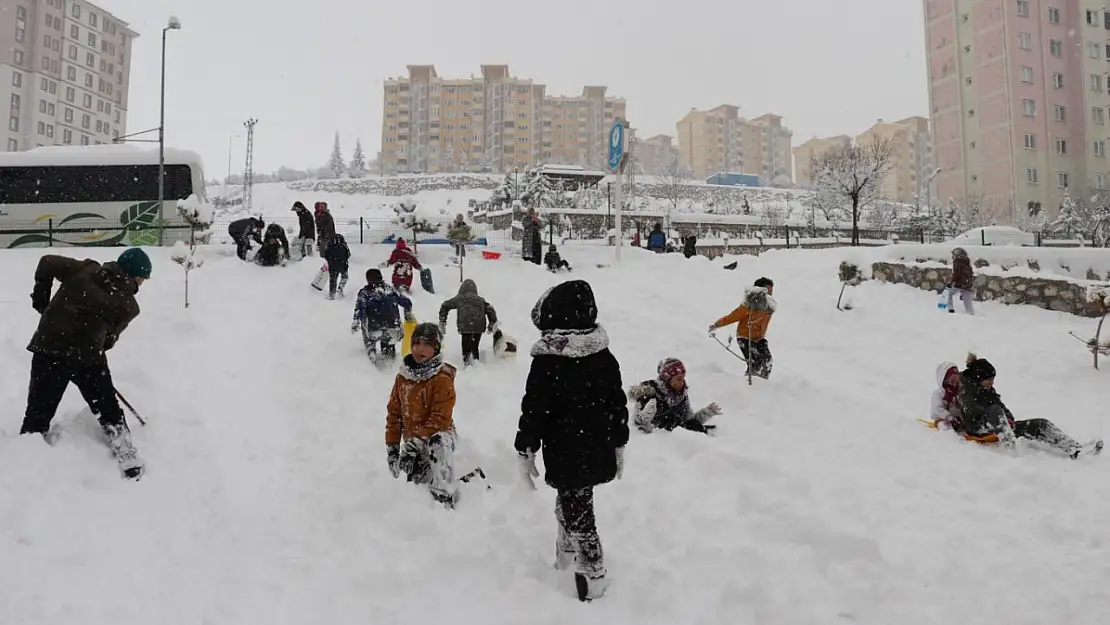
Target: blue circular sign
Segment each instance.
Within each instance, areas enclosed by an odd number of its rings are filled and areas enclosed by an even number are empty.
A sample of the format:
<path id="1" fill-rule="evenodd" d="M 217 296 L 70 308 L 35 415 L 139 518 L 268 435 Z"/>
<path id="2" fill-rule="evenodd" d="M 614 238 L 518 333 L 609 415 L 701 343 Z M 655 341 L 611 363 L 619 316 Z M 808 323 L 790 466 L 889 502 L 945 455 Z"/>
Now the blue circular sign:
<path id="1" fill-rule="evenodd" d="M 624 129 L 623 122 L 619 119 L 615 119 L 611 129 L 609 139 L 608 161 L 610 169 L 617 170 L 620 166 L 624 153 L 623 151 L 624 143 L 623 139 Z"/>

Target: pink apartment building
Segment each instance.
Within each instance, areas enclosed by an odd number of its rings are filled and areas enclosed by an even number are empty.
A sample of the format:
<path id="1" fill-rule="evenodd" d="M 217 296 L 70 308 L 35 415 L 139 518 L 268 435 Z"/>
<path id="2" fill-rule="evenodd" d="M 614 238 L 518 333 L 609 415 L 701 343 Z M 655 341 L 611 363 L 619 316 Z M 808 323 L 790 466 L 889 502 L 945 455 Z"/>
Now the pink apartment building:
<path id="1" fill-rule="evenodd" d="M 1106 122 L 1110 109 L 1110 17 L 1107 0 L 924 0 L 930 102 L 937 166 L 935 203 L 947 203 L 950 198 L 961 204 L 971 197 L 978 197 L 1003 222 L 1018 220 L 1033 206 L 1038 206 L 1055 215 L 1065 193 L 1080 194 L 1093 187 L 1104 188 L 1110 181 L 1106 145 L 1110 132 Z"/>

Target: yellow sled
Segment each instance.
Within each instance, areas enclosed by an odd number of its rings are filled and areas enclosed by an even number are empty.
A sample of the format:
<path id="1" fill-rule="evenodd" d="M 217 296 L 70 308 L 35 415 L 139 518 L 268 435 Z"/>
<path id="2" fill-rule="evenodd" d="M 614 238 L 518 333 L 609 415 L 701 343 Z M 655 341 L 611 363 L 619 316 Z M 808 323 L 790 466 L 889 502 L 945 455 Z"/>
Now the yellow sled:
<path id="1" fill-rule="evenodd" d="M 414 320 L 410 321 L 406 320 L 403 324 L 403 335 L 401 349 L 401 356 L 404 357 L 411 353 L 412 336 L 418 322 Z"/>
<path id="2" fill-rule="evenodd" d="M 960 433 L 966 440 L 982 444 L 993 444 L 998 442 L 998 437 L 994 434 L 990 434 L 980 437 Z M 936 420 L 917 418 L 918 421 L 933 429 L 939 429 Z"/>

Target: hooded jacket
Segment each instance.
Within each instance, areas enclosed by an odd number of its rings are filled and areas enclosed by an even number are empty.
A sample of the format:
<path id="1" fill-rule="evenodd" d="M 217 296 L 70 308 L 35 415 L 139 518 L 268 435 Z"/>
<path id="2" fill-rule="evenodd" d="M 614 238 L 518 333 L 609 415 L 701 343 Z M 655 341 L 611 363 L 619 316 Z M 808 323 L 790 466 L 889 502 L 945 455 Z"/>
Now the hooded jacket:
<path id="1" fill-rule="evenodd" d="M 930 418 L 938 422 L 946 422 L 953 425 L 961 424 L 962 414 L 959 401 L 959 388 L 952 392 L 943 385 L 949 371 L 954 370 L 959 371 L 958 366 L 952 362 L 943 362 L 938 367 L 936 371 L 937 388 L 932 393 L 930 403 Z"/>
<path id="2" fill-rule="evenodd" d="M 299 229 L 298 238 L 315 240 L 316 236 L 316 230 L 315 221 L 310 211 L 302 205 L 295 209 L 299 222 Z"/>
<path id="3" fill-rule="evenodd" d="M 328 264 L 330 271 L 344 271 L 348 266 L 350 255 L 350 251 L 344 237 L 340 235 L 331 237 L 327 247 L 324 251 L 324 257 Z"/>
<path id="4" fill-rule="evenodd" d="M 275 244 L 280 245 L 285 259 L 290 256 L 288 239 L 284 230 L 279 224 L 273 223 L 266 228 L 263 245 L 271 245 Z"/>
<path id="5" fill-rule="evenodd" d="M 138 290 L 138 283 L 115 262 L 101 264 L 93 260 L 81 260 L 55 255 L 41 257 L 34 276 L 35 284 L 32 299 L 36 309 L 43 309 L 38 327 L 27 349 L 33 352 L 47 354 L 85 364 L 89 364 L 103 358 L 103 352 L 113 347 L 126 327 L 141 312 L 134 296 Z M 50 293 L 54 279 L 61 283 L 57 293 L 51 298 Z"/>
<path id="6" fill-rule="evenodd" d="M 353 317 L 353 321 L 365 321 L 367 328 L 373 330 L 397 328 L 401 327 L 401 321 L 398 311 L 399 306 L 407 312 L 412 310 L 412 303 L 409 298 L 401 294 L 393 287 L 382 282 L 378 282 L 363 287 L 358 293 Z"/>
<path id="7" fill-rule="evenodd" d="M 738 338 L 748 340 L 760 340 L 765 338 L 772 314 L 777 310 L 777 303 L 765 287 L 752 287 L 745 288 L 745 296 L 744 303 L 728 315 L 716 321 L 714 325 L 718 328 L 737 323 L 736 333 Z"/>
<path id="8" fill-rule="evenodd" d="M 663 252 L 666 248 L 666 234 L 662 231 L 661 227 L 656 227 L 649 233 L 647 244 L 647 249 L 657 252 Z"/>
<path id="9" fill-rule="evenodd" d="M 693 411 L 689 400 L 688 387 L 684 386 L 681 391 L 674 391 L 663 378 L 656 378 L 631 387 L 628 392 L 628 398 L 634 402 L 633 418 L 637 428 L 646 433 L 658 428 L 670 431 L 679 427 L 684 423 L 691 421 L 704 425 L 712 416 L 707 409 Z"/>
<path id="10" fill-rule="evenodd" d="M 1002 401 L 1000 395 L 993 387 L 989 388 L 981 386 L 981 369 L 976 364 L 977 358 L 972 354 L 968 360 L 968 366 L 960 375 L 960 401 L 962 430 L 966 433 L 975 436 L 998 433 L 1012 425 L 1015 418 Z M 993 375 L 993 368 L 983 360 L 983 367 L 989 367 Z"/>
<path id="11" fill-rule="evenodd" d="M 457 326 L 460 334 L 480 334 L 486 331 L 488 318 L 489 328 L 496 328 L 497 318 L 495 309 L 483 298 L 478 295 L 478 290 L 475 282 L 469 278 L 462 282 L 456 296 L 443 302 L 439 311 L 439 323 L 446 324 L 450 310 L 457 310 Z"/>
<path id="12" fill-rule="evenodd" d="M 965 290 L 972 290 L 974 283 L 974 271 L 969 257 L 966 252 L 961 248 L 955 248 L 953 257 L 952 284 L 953 288 Z"/>
<path id="13" fill-rule="evenodd" d="M 629 438 L 627 401 L 623 390 L 619 364 L 608 348 L 609 340 L 605 330 L 596 323 L 597 309 L 589 283 L 578 280 L 563 283 L 547 291 L 533 307 L 532 320 L 543 336 L 531 349 L 532 362 L 521 407 L 521 415 L 514 445 L 519 453 L 542 452 L 546 471 L 545 482 L 554 488 L 567 490 L 594 486 L 611 481 L 616 475 L 616 450 L 626 444 Z"/>
<path id="14" fill-rule="evenodd" d="M 252 217 L 248 217 L 231 222 L 228 227 L 229 236 L 238 243 L 252 237 L 257 243 L 262 244 L 262 236 L 263 222 L 256 218 Z"/>
<path id="15" fill-rule="evenodd" d="M 322 244 L 327 241 L 336 234 L 334 219 L 324 202 L 318 202 L 315 217 L 315 224 L 317 235 L 317 241 Z"/>
<path id="16" fill-rule="evenodd" d="M 387 407 L 385 441 L 387 445 L 399 445 L 402 441 L 417 438 L 425 439 L 439 432 L 454 431 L 453 410 L 456 399 L 454 384 L 456 368 L 449 364 L 442 363 L 441 356 L 437 354 L 434 361 L 423 366 L 416 365 L 411 354 L 404 358 L 400 371 L 396 377 Z"/>

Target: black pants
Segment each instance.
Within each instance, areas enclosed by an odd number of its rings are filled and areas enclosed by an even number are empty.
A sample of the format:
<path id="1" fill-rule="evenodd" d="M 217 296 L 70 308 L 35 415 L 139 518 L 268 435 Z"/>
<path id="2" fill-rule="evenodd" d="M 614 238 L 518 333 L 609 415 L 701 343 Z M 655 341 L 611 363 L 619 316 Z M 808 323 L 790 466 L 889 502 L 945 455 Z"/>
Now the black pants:
<path id="1" fill-rule="evenodd" d="M 1041 418 L 1023 420 L 1014 420 L 1013 425 L 1013 432 L 1016 437 L 1039 442 L 1067 454 L 1073 454 L 1081 449 L 1081 445 L 1049 420 Z M 972 434 L 980 436 L 1001 431 L 1007 416 L 1001 406 L 991 406 L 986 413 L 986 418 L 988 431 Z"/>
<path id="2" fill-rule="evenodd" d="M 593 500 L 593 488 L 587 487 L 578 489 L 558 490 L 555 511 L 559 526 L 556 548 L 557 561 L 561 560 L 565 554 L 575 554 L 580 572 L 596 575 L 605 573 L 602 548 L 597 531 Z"/>
<path id="3" fill-rule="evenodd" d="M 563 268 L 570 270 L 569 262 L 563 259 L 556 263 L 548 263 L 547 267 L 549 271 L 555 272 Z"/>
<path id="4" fill-rule="evenodd" d="M 237 255 L 240 260 L 247 260 L 247 252 L 251 249 L 250 240 L 246 237 L 234 239 L 237 246 L 236 251 Z"/>
<path id="5" fill-rule="evenodd" d="M 349 267 L 348 263 L 328 263 L 329 269 L 329 293 L 333 296 L 336 292 L 338 286 L 338 291 L 342 291 L 346 285 L 348 280 L 348 273 Z"/>
<path id="6" fill-rule="evenodd" d="M 32 359 L 28 401 L 21 433 L 46 433 L 69 383 L 75 384 L 92 411 L 98 415 L 101 426 L 122 425 L 124 418 L 115 391 L 106 359 L 90 363 L 72 363 L 57 356 L 35 353 Z"/>
<path id="7" fill-rule="evenodd" d="M 742 352 L 746 359 L 750 360 L 752 371 L 752 375 L 766 379 L 769 378 L 773 365 L 773 358 L 766 339 L 760 339 L 753 341 L 742 338 L 738 338 L 738 344 Z"/>
<path id="8" fill-rule="evenodd" d="M 479 345 L 483 334 L 461 333 L 462 341 L 462 347 L 464 363 L 469 363 L 474 360 L 478 360 L 479 356 Z"/>

